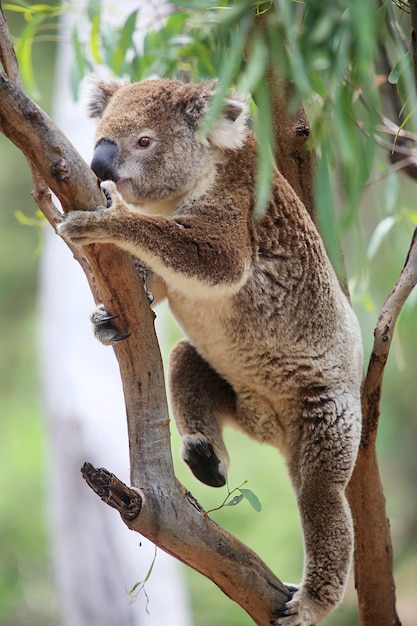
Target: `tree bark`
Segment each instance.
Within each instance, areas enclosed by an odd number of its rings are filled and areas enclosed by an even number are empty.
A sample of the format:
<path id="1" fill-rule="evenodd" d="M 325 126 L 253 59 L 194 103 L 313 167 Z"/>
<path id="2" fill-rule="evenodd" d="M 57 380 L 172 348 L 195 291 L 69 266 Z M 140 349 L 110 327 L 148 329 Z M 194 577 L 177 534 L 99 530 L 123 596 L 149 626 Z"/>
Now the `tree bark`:
<path id="1" fill-rule="evenodd" d="M 385 500 L 379 473 L 375 445 L 380 412 L 379 408 L 384 370 L 388 357 L 396 321 L 404 303 L 417 283 L 417 231 L 415 231 L 403 270 L 396 284 L 383 305 L 375 330 L 375 340 L 362 393 L 363 421 L 362 440 L 354 473 L 348 487 L 348 496 L 354 517 L 355 531 L 355 578 L 358 595 L 361 625 L 399 626 L 400 622 L 395 606 L 395 584 L 393 576 L 393 554 L 389 523 L 386 514 Z M 376 598 L 373 603 L 369 598 Z"/>

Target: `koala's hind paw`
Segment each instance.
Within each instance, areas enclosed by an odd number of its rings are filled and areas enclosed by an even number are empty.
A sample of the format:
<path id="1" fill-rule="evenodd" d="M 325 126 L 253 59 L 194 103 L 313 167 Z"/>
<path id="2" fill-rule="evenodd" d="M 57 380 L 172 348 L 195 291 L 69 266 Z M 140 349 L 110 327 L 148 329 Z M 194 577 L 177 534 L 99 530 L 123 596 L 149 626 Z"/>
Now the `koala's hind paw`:
<path id="1" fill-rule="evenodd" d="M 121 334 L 113 322 L 118 316 L 111 316 L 101 303 L 90 316 L 90 321 L 92 322 L 95 336 L 103 345 L 111 345 L 129 337 L 129 334 Z"/>
<path id="2" fill-rule="evenodd" d="M 203 435 L 184 436 L 181 454 L 183 459 L 198 480 L 210 486 L 217 487 L 221 487 L 225 485 L 226 481 L 226 475 L 222 468 L 222 463 L 215 452 L 212 444 L 207 441 Z"/>
<path id="3" fill-rule="evenodd" d="M 273 612 L 279 617 L 270 621 L 273 626 L 313 626 L 317 621 L 321 621 L 328 611 L 322 611 L 310 601 L 304 597 L 298 586 L 286 583 L 284 583 L 289 591 L 289 598 L 283 608 Z"/>

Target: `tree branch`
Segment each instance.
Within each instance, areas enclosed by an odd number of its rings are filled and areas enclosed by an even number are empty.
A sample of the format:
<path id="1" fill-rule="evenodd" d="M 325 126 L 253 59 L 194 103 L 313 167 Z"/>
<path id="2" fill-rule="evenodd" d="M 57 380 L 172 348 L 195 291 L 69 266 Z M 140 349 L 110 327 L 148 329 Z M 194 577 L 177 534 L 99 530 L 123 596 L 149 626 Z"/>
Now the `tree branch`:
<path id="1" fill-rule="evenodd" d="M 397 318 L 407 298 L 417 283 L 417 228 L 414 233 L 406 261 L 398 281 L 384 303 L 374 332 L 375 340 L 362 393 L 363 424 L 361 445 L 353 475 L 348 488 L 348 496 L 355 522 L 355 577 L 359 603 L 361 625 L 399 626 L 400 622 L 395 609 L 395 585 L 393 575 L 393 555 L 389 524 L 386 517 L 384 496 L 378 468 L 375 444 L 380 411 L 380 401 L 384 369 L 387 361 Z M 378 602 L 371 601 L 376 593 Z"/>
<path id="2" fill-rule="evenodd" d="M 158 546 L 211 579 L 232 599 L 241 605 L 260 626 L 268 625 L 274 611 L 282 607 L 288 599 L 288 591 L 260 559 L 244 545 L 213 522 L 175 478 L 171 457 L 168 413 L 162 364 L 153 326 L 154 318 L 147 301 L 142 282 L 130 256 L 113 246 L 90 245 L 82 248 L 74 246 L 73 250 L 85 269 L 97 301 L 101 301 L 109 311 L 117 315 L 121 333 L 131 335 L 115 347 L 123 384 L 127 413 L 130 448 L 131 482 L 136 489 L 129 489 L 105 471 L 85 466 L 83 472 L 90 485 L 108 498 L 108 503 L 119 510 L 126 524 L 155 542 Z M 7 29 L 2 12 L 0 18 L 0 56 L 4 69 L 11 74 L 0 73 L 0 130 L 23 151 L 37 173 L 35 199 L 52 224 L 56 225 L 62 217 L 53 204 L 48 187 L 58 196 L 65 213 L 74 209 L 89 210 L 103 203 L 102 193 L 92 172 L 65 137 L 40 108 L 22 92 L 13 70 Z"/>
<path id="3" fill-rule="evenodd" d="M 127 520 L 132 521 L 139 515 L 142 507 L 142 498 L 137 492 L 128 487 L 113 474 L 103 468 L 96 469 L 94 466 L 86 462 L 81 469 L 82 475 L 89 487 L 107 504 L 118 511 L 123 518 Z"/>
<path id="4" fill-rule="evenodd" d="M 414 81 L 415 88 L 417 88 L 417 0 L 409 0 L 410 13 L 411 29 L 410 35 L 412 56 L 413 65 Z"/>
<path id="5" fill-rule="evenodd" d="M 362 435 L 362 443 L 366 448 L 375 437 L 377 422 L 376 416 L 379 409 L 375 404 L 374 399 L 380 395 L 384 370 L 388 357 L 396 322 L 404 304 L 417 283 L 417 228 L 414 232 L 405 263 L 399 278 L 394 287 L 386 299 L 379 315 L 374 334 L 374 343 L 367 374 L 363 389 L 363 398 L 371 408 L 366 411 L 374 417 L 364 424 Z"/>
<path id="6" fill-rule="evenodd" d="M 3 67 L 6 74 L 14 83 L 20 87 L 22 86 L 16 55 L 12 43 L 5 16 L 2 8 L 0 4 L 0 62 Z"/>

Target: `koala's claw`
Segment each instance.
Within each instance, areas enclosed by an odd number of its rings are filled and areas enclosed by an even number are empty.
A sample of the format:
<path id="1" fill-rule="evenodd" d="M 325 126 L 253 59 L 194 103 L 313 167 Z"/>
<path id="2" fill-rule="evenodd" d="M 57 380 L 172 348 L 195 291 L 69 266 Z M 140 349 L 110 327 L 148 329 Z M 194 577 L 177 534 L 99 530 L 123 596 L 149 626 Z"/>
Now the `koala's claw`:
<path id="1" fill-rule="evenodd" d="M 111 207 L 113 202 L 111 193 L 105 186 L 101 185 L 100 185 L 103 192 L 106 198 L 107 204 L 107 208 L 109 208 Z"/>
<path id="2" fill-rule="evenodd" d="M 121 334 L 112 322 L 119 316 L 109 314 L 103 305 L 99 305 L 91 315 L 90 320 L 93 325 L 95 337 L 104 345 L 112 345 L 129 337 L 131 333 L 125 334 Z"/>
<path id="3" fill-rule="evenodd" d="M 153 294 L 151 293 L 145 280 L 144 283 L 144 289 L 149 305 L 152 305 L 154 298 Z"/>
<path id="4" fill-rule="evenodd" d="M 291 583 L 283 582 L 284 586 L 288 589 L 289 593 L 289 597 L 288 601 L 291 600 L 294 595 L 299 589 L 300 586 Z"/>
<path id="5" fill-rule="evenodd" d="M 104 305 L 100 303 L 90 317 L 91 322 L 95 325 L 100 325 L 100 324 L 109 322 L 115 319 L 117 319 L 118 315 L 111 315 L 104 306 Z"/>
<path id="6" fill-rule="evenodd" d="M 206 440 L 203 436 L 196 436 L 192 437 L 183 437 L 183 443 L 182 456 L 184 460 L 190 468 L 196 478 L 205 484 L 215 487 L 223 487 L 226 483 L 226 478 L 220 466 L 221 462 L 214 450 L 213 445 Z"/>
<path id="7" fill-rule="evenodd" d="M 287 603 L 291 601 L 294 595 L 298 590 L 299 586 L 284 582 L 283 581 L 283 585 L 288 589 L 288 597 L 287 602 L 282 608 L 276 609 L 272 613 L 278 617 L 273 619 L 269 623 L 274 626 L 279 626 L 281 623 L 280 617 L 287 617 L 294 614 L 291 610 Z"/>

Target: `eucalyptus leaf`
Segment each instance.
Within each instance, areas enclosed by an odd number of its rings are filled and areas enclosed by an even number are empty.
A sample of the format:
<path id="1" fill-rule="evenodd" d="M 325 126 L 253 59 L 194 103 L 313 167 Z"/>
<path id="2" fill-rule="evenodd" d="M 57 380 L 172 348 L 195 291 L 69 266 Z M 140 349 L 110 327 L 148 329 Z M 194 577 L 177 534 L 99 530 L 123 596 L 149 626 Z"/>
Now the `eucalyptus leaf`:
<path id="1" fill-rule="evenodd" d="M 411 63 L 411 52 L 407 51 L 396 63 L 391 70 L 388 77 L 388 81 L 392 84 L 397 84 L 401 75 Z"/>
<path id="2" fill-rule="evenodd" d="M 93 17 L 91 21 L 90 46 L 92 57 L 95 62 L 99 64 L 102 63 L 102 58 L 100 50 L 100 15 L 96 13 Z"/>
<path id="3" fill-rule="evenodd" d="M 248 489 L 239 488 L 239 490 L 243 496 L 249 503 L 256 512 L 260 512 L 262 508 L 261 502 L 254 492 Z"/>
<path id="4" fill-rule="evenodd" d="M 235 496 L 228 502 L 226 502 L 224 506 L 235 506 L 241 502 L 243 500 L 244 496 L 242 493 L 240 494 Z"/>
<path id="5" fill-rule="evenodd" d="M 368 256 L 369 260 L 373 259 L 389 233 L 393 227 L 397 223 L 397 219 L 393 216 L 389 216 L 384 219 L 378 223 L 371 237 L 368 247 Z"/>

